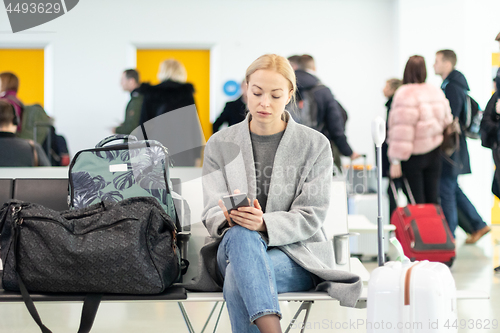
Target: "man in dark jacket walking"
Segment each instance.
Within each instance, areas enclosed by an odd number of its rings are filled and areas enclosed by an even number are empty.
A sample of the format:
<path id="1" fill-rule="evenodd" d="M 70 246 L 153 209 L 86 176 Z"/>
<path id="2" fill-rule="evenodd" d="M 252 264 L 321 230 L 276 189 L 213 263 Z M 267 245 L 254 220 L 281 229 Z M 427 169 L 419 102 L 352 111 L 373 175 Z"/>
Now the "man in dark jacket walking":
<path id="1" fill-rule="evenodd" d="M 127 105 L 125 113 L 125 119 L 123 123 L 119 126 L 115 128 L 114 132 L 117 134 L 130 134 L 135 128 L 139 126 L 139 122 L 143 100 L 143 95 L 138 92 L 139 84 L 139 73 L 134 69 L 129 69 L 122 72 L 121 85 L 123 90 L 130 93 L 131 98 Z"/>
<path id="2" fill-rule="evenodd" d="M 492 149 L 493 157 L 495 165 L 495 170 L 492 187 L 492 192 L 495 196 L 500 197 L 500 94 L 500 67 L 494 80 L 495 92 L 488 102 L 484 112 L 480 128 L 481 128 L 481 136 L 482 146 Z M 500 42 L 500 32 L 494 40 Z"/>
<path id="3" fill-rule="evenodd" d="M 440 184 L 440 191 L 441 205 L 453 236 L 458 223 L 458 217 L 457 208 L 458 206 L 465 217 L 466 217 L 474 231 L 465 243 L 471 244 L 474 243 L 490 230 L 470 201 L 460 188 L 458 184 L 458 175 L 471 173 L 469 154 L 465 135 L 461 133 L 459 139 L 459 148 L 449 157 L 443 156 L 443 161 L 442 172 Z M 449 102 L 454 117 L 458 118 L 463 129 L 466 116 L 466 101 L 469 88 L 467 81 L 463 74 L 455 69 L 457 58 L 455 52 L 451 50 L 441 50 L 436 53 L 436 58 L 434 66 L 435 73 L 441 76 L 443 80 L 441 87 Z"/>
<path id="4" fill-rule="evenodd" d="M 343 116 L 341 110 L 330 89 L 322 84 L 319 79 L 315 76 L 315 65 L 313 57 L 306 55 L 300 56 L 300 67 L 295 71 L 299 96 L 298 101 L 308 91 L 313 91 L 313 95 L 317 106 L 317 130 L 321 131 L 330 141 L 334 143 L 342 155 L 349 156 L 352 160 L 361 156 L 353 151 L 347 141 L 345 133 L 345 116 Z M 339 168 L 338 162 L 336 164 Z"/>

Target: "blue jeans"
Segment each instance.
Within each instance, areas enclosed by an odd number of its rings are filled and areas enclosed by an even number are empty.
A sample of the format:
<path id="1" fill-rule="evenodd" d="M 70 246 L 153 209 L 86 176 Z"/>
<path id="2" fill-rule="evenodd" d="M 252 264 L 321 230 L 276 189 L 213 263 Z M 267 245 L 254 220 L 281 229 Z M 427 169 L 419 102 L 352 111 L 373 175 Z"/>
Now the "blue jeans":
<path id="1" fill-rule="evenodd" d="M 233 332 L 243 333 L 248 332 L 259 332 L 258 328 L 252 324 L 255 320 L 264 315 L 274 314 L 281 317 L 277 294 L 286 292 L 305 291 L 314 287 L 311 274 L 292 260 L 283 252 L 277 248 L 269 248 L 258 232 L 249 230 L 240 226 L 233 226 L 226 232 L 218 248 L 217 258 L 219 270 L 224 278 L 223 293 L 227 306 Z"/>
<path id="2" fill-rule="evenodd" d="M 440 191 L 441 206 L 453 236 L 455 237 L 455 230 L 458 225 L 458 220 L 457 207 L 460 207 L 460 209 L 464 215 L 469 221 L 474 231 L 479 230 L 486 226 L 486 224 L 481 217 L 471 202 L 459 187 L 457 177 L 441 176 Z"/>

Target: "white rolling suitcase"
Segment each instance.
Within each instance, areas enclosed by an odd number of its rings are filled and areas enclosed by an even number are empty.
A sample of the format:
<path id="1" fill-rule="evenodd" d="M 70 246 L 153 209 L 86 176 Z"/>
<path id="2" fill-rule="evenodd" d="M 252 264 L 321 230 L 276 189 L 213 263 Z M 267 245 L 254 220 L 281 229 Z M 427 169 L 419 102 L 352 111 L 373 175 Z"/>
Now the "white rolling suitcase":
<path id="1" fill-rule="evenodd" d="M 394 239 L 400 254 L 400 261 L 384 263 L 381 228 L 382 220 L 380 206 L 381 200 L 379 196 L 379 215 L 378 219 L 379 237 L 379 266 L 371 274 L 368 287 L 367 312 L 366 328 L 368 333 L 396 332 L 405 333 L 432 333 L 443 332 L 451 333 L 458 332 L 456 325 L 457 315 L 455 282 L 448 267 L 441 263 L 423 261 L 411 263 L 404 255 L 400 244 Z M 377 150 L 377 166 L 381 165 L 380 147 L 385 138 L 385 122 L 380 117 L 374 121 L 372 131 Z M 381 170 L 377 167 L 378 179 L 378 192 L 380 197 Z"/>

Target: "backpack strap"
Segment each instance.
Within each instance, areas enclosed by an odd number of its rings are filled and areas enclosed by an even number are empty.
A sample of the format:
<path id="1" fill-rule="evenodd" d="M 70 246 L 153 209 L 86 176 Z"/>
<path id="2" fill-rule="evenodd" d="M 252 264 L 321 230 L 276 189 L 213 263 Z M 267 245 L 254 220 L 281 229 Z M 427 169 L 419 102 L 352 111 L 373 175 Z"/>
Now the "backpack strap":
<path id="1" fill-rule="evenodd" d="M 33 166 L 39 166 L 39 161 L 38 154 L 36 149 L 35 144 L 33 140 L 28 140 L 28 142 L 32 149 L 33 161 Z"/>
<path id="2" fill-rule="evenodd" d="M 15 97 L 11 95 L 4 95 L 6 96 L 1 96 L 0 98 L 9 100 L 10 101 L 20 106 L 22 111 L 24 109 L 24 105 L 20 100 Z"/>

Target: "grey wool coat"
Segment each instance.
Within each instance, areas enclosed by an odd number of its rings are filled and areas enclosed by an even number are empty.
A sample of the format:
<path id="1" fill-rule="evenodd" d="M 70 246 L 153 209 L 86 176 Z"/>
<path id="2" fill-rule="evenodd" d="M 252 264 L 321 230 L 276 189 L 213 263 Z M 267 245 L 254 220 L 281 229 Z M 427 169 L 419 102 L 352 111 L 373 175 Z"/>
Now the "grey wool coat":
<path id="1" fill-rule="evenodd" d="M 330 296 L 339 300 L 341 305 L 353 307 L 361 294 L 362 282 L 358 276 L 349 272 L 334 270 L 334 255 L 332 241 L 327 239 L 325 231 L 322 226 L 329 206 L 332 180 L 333 160 L 329 141 L 323 134 L 307 127 L 296 123 L 287 111 L 282 115 L 287 124 L 285 131 L 276 152 L 269 190 L 266 211 L 263 216 L 267 229 L 262 235 L 270 247 L 278 247 L 297 263 L 315 276 L 317 281 L 316 290 L 327 291 Z M 217 268 L 216 254 L 218 245 L 229 227 L 222 211 L 218 205 L 218 201 L 222 196 L 230 194 L 237 189 L 247 194 L 250 200 L 256 198 L 256 175 L 249 126 L 251 116 L 249 113 L 244 121 L 214 134 L 207 143 L 204 154 L 203 175 L 204 208 L 202 216 L 202 220 L 212 239 L 200 250 L 200 275 L 186 289 L 208 291 L 221 291 L 223 282 Z"/>

